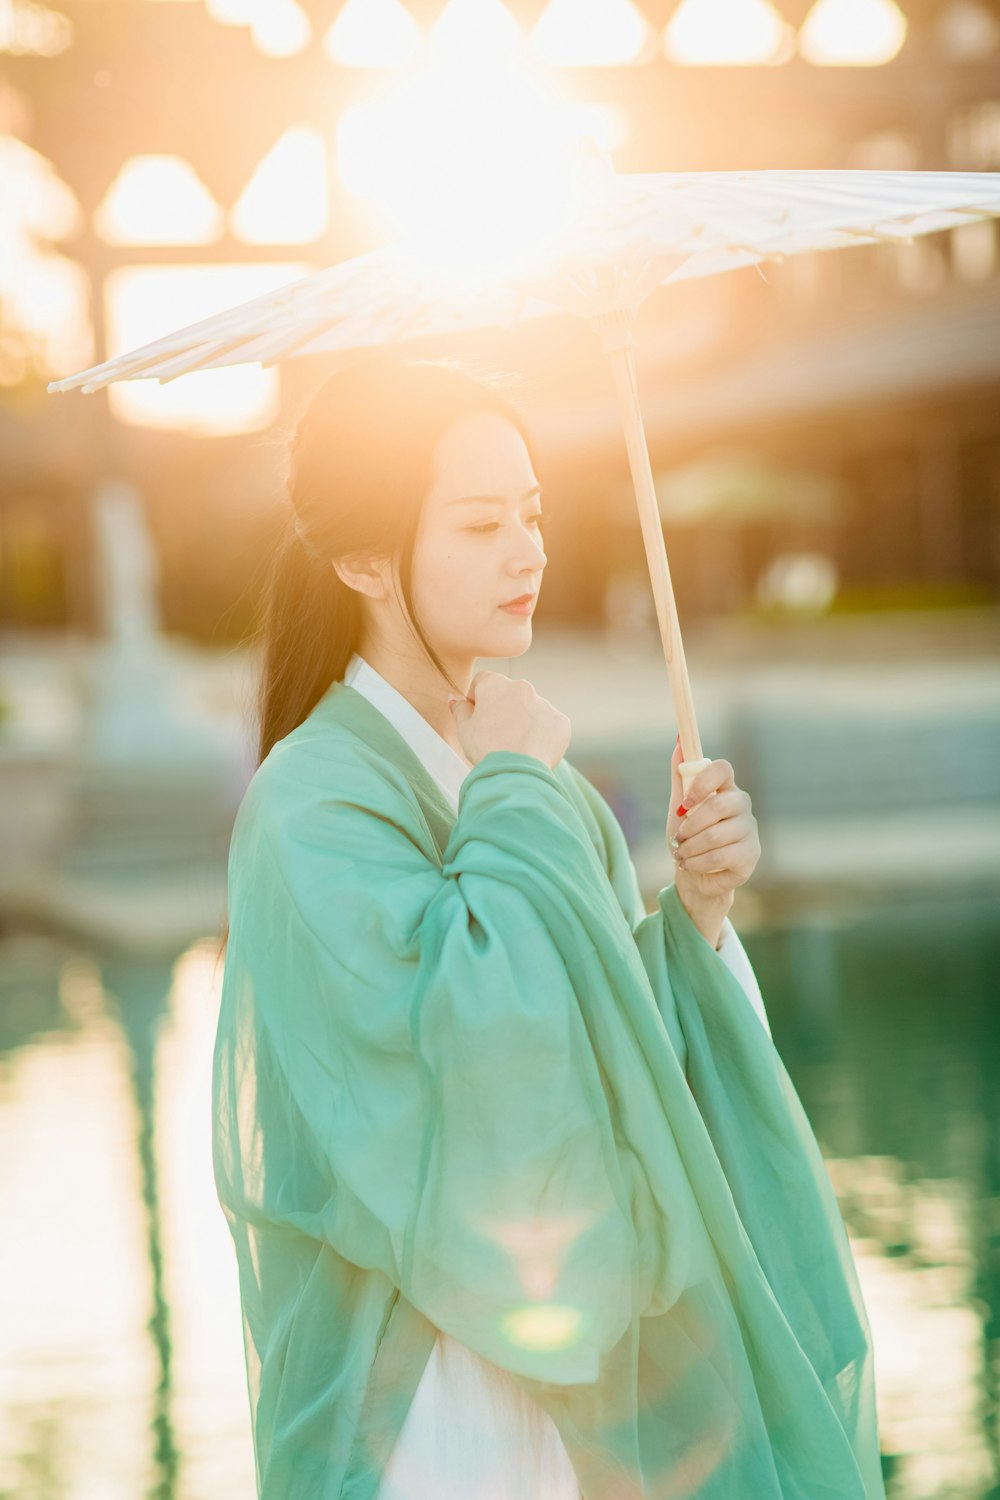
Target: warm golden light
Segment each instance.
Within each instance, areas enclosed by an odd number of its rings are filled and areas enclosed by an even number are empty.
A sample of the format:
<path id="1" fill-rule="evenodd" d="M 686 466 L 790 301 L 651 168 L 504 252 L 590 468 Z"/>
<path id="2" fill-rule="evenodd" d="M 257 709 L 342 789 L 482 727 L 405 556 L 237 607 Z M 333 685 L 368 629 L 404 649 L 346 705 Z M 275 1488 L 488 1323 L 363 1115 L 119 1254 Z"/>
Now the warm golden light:
<path id="1" fill-rule="evenodd" d="M 557 1218 L 512 1219 L 487 1219 L 482 1224 L 484 1235 L 506 1250 L 517 1267 L 520 1284 L 537 1303 L 554 1295 L 568 1253 L 593 1221 L 593 1212 L 579 1212 L 574 1214 L 565 1214 Z M 536 1306 L 533 1311 L 550 1311 Z"/>
<path id="2" fill-rule="evenodd" d="M 503 1324 L 503 1332 L 510 1342 L 522 1348 L 536 1351 L 565 1349 L 577 1340 L 582 1323 L 582 1316 L 578 1309 L 555 1305 L 523 1307 L 508 1315 Z"/>
<path id="3" fill-rule="evenodd" d="M 826 66 L 877 66 L 889 62 L 901 49 L 907 33 L 907 20 L 893 0 L 816 0 L 798 32 L 798 52 L 810 63 Z"/>
<path id="4" fill-rule="evenodd" d="M 907 291 L 918 295 L 927 296 L 939 292 L 947 281 L 948 269 L 942 245 L 937 241 L 944 236 L 922 236 L 892 248 L 899 283 Z"/>
<path id="5" fill-rule="evenodd" d="M 173 1375 L 189 1399 L 174 1401 L 172 1419 L 191 1492 L 217 1497 L 252 1494 L 252 1456 L 243 1443 L 231 1474 L 232 1453 L 219 1461 L 228 1434 L 244 1434 L 247 1420 L 245 1382 L 237 1377 L 245 1369 L 238 1284 L 230 1234 L 216 1195 L 206 1123 L 211 1114 L 211 1056 L 220 999 L 222 968 L 216 965 L 213 944 L 207 941 L 195 945 L 178 958 L 156 1045 L 153 1131 L 164 1242 L 164 1288 L 170 1307 Z M 215 1442 L 203 1442 L 208 1407 Z M 225 1485 L 219 1481 L 222 1464 L 227 1469 Z"/>
<path id="6" fill-rule="evenodd" d="M 13 0 L 0 0 L 0 53 L 16 56 L 54 57 L 68 50 L 74 43 L 75 29 L 70 18 L 36 0 L 29 4 L 15 4 Z"/>
<path id="7" fill-rule="evenodd" d="M 206 10 L 212 20 L 219 24 L 231 26 L 250 26 L 267 3 L 267 0 L 205 0 Z"/>
<path id="8" fill-rule="evenodd" d="M 663 51 L 675 63 L 698 66 L 752 66 L 780 64 L 789 59 L 794 52 L 794 33 L 769 0 L 682 0 L 663 33 Z"/>
<path id="9" fill-rule="evenodd" d="M 34 349 L 50 373 L 87 364 L 94 351 L 88 314 L 88 280 L 82 264 L 47 247 L 46 242 L 59 240 L 79 231 L 84 220 L 78 200 L 45 157 L 12 135 L 0 135 L 0 302 L 4 309 L 4 336 L 0 341 L 0 386 L 17 386 L 29 372 L 29 350 Z"/>
<path id="10" fill-rule="evenodd" d="M 348 190 L 371 201 L 386 217 L 395 237 L 404 240 L 411 259 L 454 288 L 459 277 L 468 285 L 538 257 L 574 212 L 580 189 L 580 122 L 562 99 L 512 69 L 433 66 L 378 101 L 346 110 L 336 131 L 340 179 Z"/>
<path id="11" fill-rule="evenodd" d="M 0 1192 L 5 1288 L 2 1320 L 2 1359 L 27 1414 L 47 1408 L 61 1413 L 57 1446 L 60 1466 L 73 1462 L 78 1443 L 95 1439 L 100 1454 L 113 1453 L 121 1472 L 142 1461 L 142 1437 L 122 1414 L 126 1391 L 152 1389 L 156 1376 L 154 1347 L 141 1333 L 150 1316 L 150 1271 L 144 1259 L 145 1229 L 139 1160 L 133 1145 L 140 1131 L 132 1079 L 135 1061 L 121 1031 L 103 1007 L 93 964 L 69 958 L 63 989 L 71 992 L 76 982 L 72 970 L 91 969 L 79 978 L 92 992 L 84 1028 L 46 1029 L 6 1059 L 0 1110 L 5 1155 Z M 2 1417 L 5 1455 L 12 1452 L 12 1420 L 30 1421 L 18 1413 L 5 1383 Z M 83 1438 L 79 1396 L 82 1363 L 93 1399 Z M 72 1253 L 52 1222 L 57 1210 L 74 1224 Z M 101 1399 L 109 1389 L 118 1392 L 117 1412 Z"/>
<path id="12" fill-rule="evenodd" d="M 576 102 L 567 102 L 564 106 L 565 117 L 572 134 L 581 141 L 591 140 L 602 152 L 613 153 L 625 144 L 631 134 L 628 116 L 625 110 L 614 104 Z"/>
<path id="13" fill-rule="evenodd" d="M 246 27 L 250 29 L 252 44 L 258 52 L 270 57 L 292 56 L 302 51 L 311 40 L 312 28 L 308 15 L 294 0 L 205 0 L 207 12 L 216 23 L 233 27 Z"/>
<path id="14" fill-rule="evenodd" d="M 950 232 L 952 265 L 957 275 L 964 281 L 975 283 L 988 281 L 994 273 L 998 259 L 997 235 L 995 221 L 991 219 L 983 219 L 954 228 Z"/>
<path id="15" fill-rule="evenodd" d="M 306 12 L 293 0 L 268 0 L 267 4 L 260 7 L 251 24 L 251 39 L 255 49 L 263 55 L 276 58 L 294 56 L 307 48 L 312 36 L 312 25 Z"/>
<path id="16" fill-rule="evenodd" d="M 106 325 L 109 358 L 309 274 L 314 267 L 298 264 L 122 267 L 106 278 Z M 258 363 L 246 363 L 223 368 L 192 371 L 161 385 L 156 379 L 114 382 L 107 390 L 112 413 L 124 423 L 177 430 L 201 436 L 220 436 L 261 429 L 276 418 L 278 401 L 278 371 L 273 367 L 265 369 Z"/>
<path id="17" fill-rule="evenodd" d="M 450 0 L 430 32 L 428 46 L 430 56 L 436 64 L 453 66 L 458 69 L 481 60 L 487 61 L 493 66 L 510 59 L 523 40 L 521 27 L 500 0 Z"/>
<path id="18" fill-rule="evenodd" d="M 977 0 L 952 0 L 940 14 L 936 24 L 936 37 L 945 55 L 952 61 L 978 61 L 989 56 L 1000 47 L 1000 22 Z"/>
<path id="19" fill-rule="evenodd" d="M 962 171 L 986 171 L 1000 169 L 1000 98 L 978 100 L 955 110 L 947 121 L 946 132 L 946 147 L 949 165 Z"/>
<path id="20" fill-rule="evenodd" d="M 107 243 L 129 245 L 207 244 L 216 241 L 223 233 L 224 221 L 222 211 L 191 165 L 180 157 L 167 155 L 146 155 L 131 158 L 124 163 L 93 216 L 94 231 Z"/>
<path id="21" fill-rule="evenodd" d="M 362 68 L 392 68 L 406 65 L 415 59 L 420 49 L 422 39 L 420 30 L 400 0 L 348 0 L 324 36 L 322 49 L 331 60 L 343 66 Z"/>
<path id="22" fill-rule="evenodd" d="M 230 214 L 230 226 L 235 236 L 246 243 L 271 244 L 304 244 L 312 242 L 324 232 L 329 216 L 325 144 L 320 133 L 309 127 L 296 127 L 286 131 L 271 150 L 264 156 Z"/>
<path id="23" fill-rule="evenodd" d="M 656 46 L 656 33 L 631 0 L 550 0 L 530 34 L 530 44 L 532 53 L 546 64 L 565 67 L 618 66 L 645 61 Z"/>

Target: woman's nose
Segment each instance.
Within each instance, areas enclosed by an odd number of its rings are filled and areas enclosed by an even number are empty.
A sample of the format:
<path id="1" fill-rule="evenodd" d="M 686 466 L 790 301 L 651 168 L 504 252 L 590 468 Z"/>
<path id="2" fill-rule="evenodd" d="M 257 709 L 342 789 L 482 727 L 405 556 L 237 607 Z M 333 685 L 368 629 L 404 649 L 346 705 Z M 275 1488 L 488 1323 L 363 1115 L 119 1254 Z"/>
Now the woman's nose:
<path id="1" fill-rule="evenodd" d="M 526 535 L 526 553 L 531 559 L 530 565 L 534 568 L 544 567 L 548 561 L 542 543 L 536 538 Z"/>

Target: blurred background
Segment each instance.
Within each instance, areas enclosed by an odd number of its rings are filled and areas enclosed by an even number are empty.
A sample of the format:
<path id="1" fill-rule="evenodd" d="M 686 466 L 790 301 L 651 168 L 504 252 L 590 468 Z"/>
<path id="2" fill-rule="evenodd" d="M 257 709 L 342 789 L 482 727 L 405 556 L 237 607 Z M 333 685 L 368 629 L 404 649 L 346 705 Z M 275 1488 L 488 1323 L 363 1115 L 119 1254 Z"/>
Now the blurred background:
<path id="1" fill-rule="evenodd" d="M 253 765 L 254 629 L 268 555 L 283 514 L 283 436 L 325 371 L 315 356 L 52 395 L 45 384 L 386 241 L 414 200 L 454 214 L 469 162 L 526 159 L 544 115 L 611 156 L 619 172 L 775 168 L 1000 170 L 1000 8 L 991 0 L 386 0 L 0 0 L 0 1427 L 2 1500 L 241 1500 L 255 1493 L 235 1261 L 210 1172 L 209 1091 L 229 829 Z M 912 241 L 815 254 L 658 290 L 636 324 L 640 393 L 705 754 L 728 757 L 758 816 L 764 857 L 731 913 L 760 981 L 777 1045 L 817 1132 L 848 1227 L 872 1323 L 887 1492 L 893 1500 L 986 1500 L 1000 1495 L 1000 376 L 1000 227 L 988 220 Z M 413 347 L 413 354 L 457 354 L 520 373 L 545 493 L 547 570 L 530 652 L 506 664 L 572 716 L 571 758 L 603 789 L 628 834 L 649 906 L 672 875 L 663 834 L 675 724 L 609 367 L 584 320 L 551 320 Z"/>

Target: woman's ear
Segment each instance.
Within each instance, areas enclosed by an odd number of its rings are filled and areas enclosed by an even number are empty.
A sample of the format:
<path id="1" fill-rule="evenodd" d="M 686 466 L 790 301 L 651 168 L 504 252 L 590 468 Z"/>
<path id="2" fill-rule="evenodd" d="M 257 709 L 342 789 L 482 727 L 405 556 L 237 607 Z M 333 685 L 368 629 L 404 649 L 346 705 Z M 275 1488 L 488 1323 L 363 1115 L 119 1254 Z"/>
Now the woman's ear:
<path id="1" fill-rule="evenodd" d="M 350 554 L 343 558 L 334 558 L 331 563 L 338 576 L 349 587 L 374 599 L 383 599 L 387 597 L 387 590 L 384 573 L 384 567 L 380 567 L 377 560 L 361 554 Z"/>

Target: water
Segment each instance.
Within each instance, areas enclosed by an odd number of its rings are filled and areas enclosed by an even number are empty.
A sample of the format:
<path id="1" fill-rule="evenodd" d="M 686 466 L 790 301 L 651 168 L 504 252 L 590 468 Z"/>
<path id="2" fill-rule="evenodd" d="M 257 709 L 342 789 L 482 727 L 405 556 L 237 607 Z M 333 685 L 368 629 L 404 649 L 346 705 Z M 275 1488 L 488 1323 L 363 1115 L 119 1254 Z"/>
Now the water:
<path id="1" fill-rule="evenodd" d="M 209 1149 L 211 1052 L 221 976 L 213 938 L 194 943 L 169 963 L 132 959 L 20 932 L 0 944 L 0 1492 L 4 1500 L 251 1500 L 255 1493 L 234 1255 L 214 1189 Z M 1000 928 L 993 898 L 942 893 L 901 902 L 843 926 L 804 925 L 743 934 L 769 1010 L 774 1037 L 816 1130 L 847 1222 L 873 1328 L 881 1431 L 889 1500 L 983 1500 L 1000 1495 L 997 1421 L 1000 1350 Z"/>

